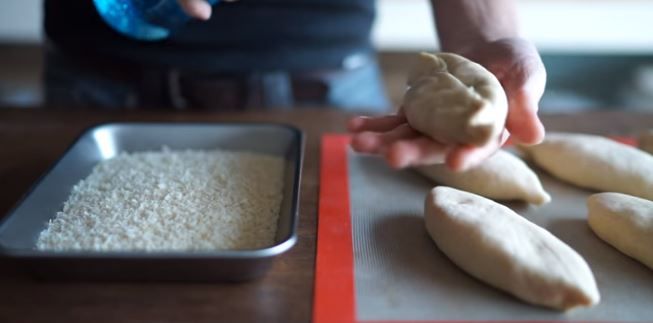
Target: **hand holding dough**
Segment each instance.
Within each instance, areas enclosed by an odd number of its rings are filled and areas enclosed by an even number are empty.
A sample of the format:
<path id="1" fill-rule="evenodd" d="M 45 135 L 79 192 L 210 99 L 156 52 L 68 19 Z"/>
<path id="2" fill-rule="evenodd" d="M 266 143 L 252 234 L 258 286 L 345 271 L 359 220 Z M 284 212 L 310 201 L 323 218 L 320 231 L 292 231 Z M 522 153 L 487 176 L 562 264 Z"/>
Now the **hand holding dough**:
<path id="1" fill-rule="evenodd" d="M 560 179 L 578 186 L 603 191 L 608 191 L 624 193 L 649 199 L 653 199 L 653 156 L 640 150 L 600 136 L 566 133 L 549 133 L 541 144 L 533 146 L 523 146 L 519 147 L 539 166 Z"/>
<path id="2" fill-rule="evenodd" d="M 587 201 L 589 226 L 602 239 L 627 255 L 638 260 L 653 270 L 653 202 L 643 199 L 619 193 L 601 193 L 590 196 Z"/>
<path id="3" fill-rule="evenodd" d="M 457 188 L 462 190 L 481 195 L 488 198 L 500 200 L 520 200 L 539 205 L 547 203 L 551 200 L 549 195 L 543 188 L 538 176 L 520 159 L 507 151 L 500 150 L 477 167 L 463 172 L 455 172 L 440 164 L 427 166 L 417 167 L 416 170 L 436 183 Z"/>
<path id="4" fill-rule="evenodd" d="M 404 96 L 403 110 L 410 126 L 433 139 L 444 144 L 466 144 L 478 146 L 482 146 L 494 139 L 498 140 L 500 135 L 503 130 L 508 110 L 508 105 L 506 95 L 500 83 L 493 74 L 480 65 L 461 56 L 449 53 L 439 53 L 434 55 L 423 52 L 420 57 L 421 63 L 409 78 L 408 83 L 409 88 Z"/>
<path id="5" fill-rule="evenodd" d="M 638 139 L 638 145 L 640 149 L 647 152 L 651 154 L 653 154 L 653 129 L 652 129 L 640 134 L 640 135 Z"/>
<path id="6" fill-rule="evenodd" d="M 480 196 L 446 187 L 435 187 L 428 195 L 425 202 L 425 219 L 427 231 L 440 249 L 459 267 L 475 277 L 493 286 L 508 292 L 529 303 L 565 310 L 580 306 L 593 306 L 599 302 L 600 296 L 592 272 L 582 257 L 568 246 L 544 229 L 530 222 L 506 207 Z"/>

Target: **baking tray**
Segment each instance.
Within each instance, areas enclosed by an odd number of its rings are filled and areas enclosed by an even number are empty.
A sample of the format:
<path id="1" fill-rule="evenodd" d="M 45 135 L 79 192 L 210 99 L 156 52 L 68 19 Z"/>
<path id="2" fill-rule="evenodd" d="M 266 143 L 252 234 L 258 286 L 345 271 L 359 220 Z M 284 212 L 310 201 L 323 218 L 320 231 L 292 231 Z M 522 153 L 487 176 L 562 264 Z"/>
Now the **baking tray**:
<path id="1" fill-rule="evenodd" d="M 51 279 L 133 280 L 220 281 L 244 281 L 262 276 L 270 267 L 274 259 L 296 244 L 297 233 L 299 189 L 303 157 L 304 137 L 298 129 L 286 125 L 258 123 L 109 123 L 92 127 L 84 132 L 6 217 L 0 225 L 0 254 L 14 261 L 39 277 Z M 95 165 L 124 151 L 129 152 L 160 150 L 163 145 L 173 149 L 220 149 L 270 154 L 285 158 L 284 187 L 277 232 L 274 245 L 260 249 L 229 251 L 183 252 L 64 252 L 40 251 L 35 248 L 39 234 L 62 207 L 74 185 L 89 175 Z"/>

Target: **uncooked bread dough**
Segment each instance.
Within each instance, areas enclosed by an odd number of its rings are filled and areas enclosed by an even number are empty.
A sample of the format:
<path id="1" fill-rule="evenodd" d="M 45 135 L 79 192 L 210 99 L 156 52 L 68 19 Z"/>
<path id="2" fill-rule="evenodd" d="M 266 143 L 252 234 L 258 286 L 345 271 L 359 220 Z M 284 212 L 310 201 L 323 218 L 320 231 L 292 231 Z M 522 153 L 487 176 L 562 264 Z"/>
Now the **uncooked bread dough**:
<path id="1" fill-rule="evenodd" d="M 648 152 L 648 153 L 653 154 L 653 129 L 651 129 L 641 134 L 638 139 L 638 145 L 641 150 Z"/>
<path id="2" fill-rule="evenodd" d="M 538 176 L 520 159 L 507 151 L 499 150 L 492 156 L 476 167 L 464 172 L 455 172 L 450 170 L 443 164 L 417 167 L 417 171 L 439 184 L 450 186 L 497 200 L 520 200 L 539 205 L 548 203 L 551 199 L 548 193 L 544 190 Z"/>
<path id="3" fill-rule="evenodd" d="M 592 135 L 565 133 L 548 133 L 543 143 L 533 146 L 523 146 L 519 147 L 539 166 L 560 179 L 581 187 L 603 191 L 618 192 L 653 200 L 653 156 L 640 150 L 603 137 Z"/>
<path id="4" fill-rule="evenodd" d="M 458 55 L 449 53 L 439 53 L 434 55 L 423 52 L 420 56 L 420 63 L 414 72 L 409 76 L 408 83 L 409 88 L 405 94 L 403 102 L 403 110 L 410 126 L 433 139 L 439 142 L 447 144 L 465 144 L 481 146 L 494 139 L 498 139 L 504 127 L 508 107 L 506 95 L 500 83 L 493 74 L 480 65 Z"/>
<path id="5" fill-rule="evenodd" d="M 587 201 L 589 226 L 602 239 L 630 257 L 635 258 L 653 270 L 653 202 L 643 199 L 619 193 L 600 193 L 590 196 Z"/>
<path id="6" fill-rule="evenodd" d="M 594 277 L 589 267 L 582 257 L 571 248 L 544 229 L 530 222 L 507 207 L 477 195 L 447 187 L 440 186 L 432 189 L 425 201 L 425 215 L 426 229 L 441 251 L 462 269 L 477 278 L 497 288 L 504 290 L 529 303 L 565 310 L 581 306 L 592 306 L 598 304 L 600 297 Z"/>

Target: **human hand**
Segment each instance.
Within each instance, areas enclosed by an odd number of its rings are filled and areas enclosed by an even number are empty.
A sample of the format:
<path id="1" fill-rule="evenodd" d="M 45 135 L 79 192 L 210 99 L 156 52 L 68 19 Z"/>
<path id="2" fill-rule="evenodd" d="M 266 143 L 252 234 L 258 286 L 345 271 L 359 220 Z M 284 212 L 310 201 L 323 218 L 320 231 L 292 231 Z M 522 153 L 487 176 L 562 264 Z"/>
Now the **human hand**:
<path id="1" fill-rule="evenodd" d="M 440 163 L 445 162 L 451 170 L 462 171 L 479 164 L 502 146 L 511 134 L 517 142 L 528 144 L 537 144 L 544 138 L 544 129 L 537 115 L 538 103 L 543 93 L 546 79 L 546 73 L 536 48 L 530 43 L 518 37 L 477 44 L 459 53 L 483 65 L 499 78 L 508 98 L 509 110 L 506 122 L 506 128 L 498 139 L 480 147 L 460 145 L 444 145 L 421 134 L 409 126 L 401 110 L 397 114 L 374 118 L 356 117 L 349 121 L 348 128 L 354 134 L 351 143 L 353 149 L 359 152 L 383 155 L 390 166 L 397 168 Z"/>
<path id="2" fill-rule="evenodd" d="M 212 12 L 212 8 L 210 4 L 205 0 L 176 0 L 181 7 L 184 12 L 191 17 L 202 20 L 208 20 L 210 17 Z"/>
<path id="3" fill-rule="evenodd" d="M 409 125 L 401 109 L 397 114 L 375 117 L 355 117 L 348 121 L 348 130 L 353 133 L 351 145 L 356 152 L 383 155 L 389 165 L 395 168 L 446 163 L 449 168 L 456 171 L 463 171 L 477 165 L 495 152 L 508 139 L 508 133 L 505 129 L 499 138 L 490 142 L 486 145 L 481 147 L 458 145 L 447 145 L 436 141 L 418 132 Z"/>
<path id="4" fill-rule="evenodd" d="M 537 114 L 539 102 L 545 90 L 546 78 L 546 70 L 534 45 L 525 39 L 517 38 L 506 38 L 490 42 L 481 43 L 462 50 L 460 54 L 482 65 L 496 76 L 507 95 L 509 106 L 506 127 L 514 140 L 520 143 L 530 145 L 539 143 L 544 139 L 545 130 Z"/>

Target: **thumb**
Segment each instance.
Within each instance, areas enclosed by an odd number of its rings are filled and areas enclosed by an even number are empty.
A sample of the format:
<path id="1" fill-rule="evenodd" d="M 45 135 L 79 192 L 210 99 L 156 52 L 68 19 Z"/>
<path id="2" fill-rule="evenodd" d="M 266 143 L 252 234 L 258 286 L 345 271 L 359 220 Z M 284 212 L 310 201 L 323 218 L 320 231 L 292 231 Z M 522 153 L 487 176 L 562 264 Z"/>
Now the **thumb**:
<path id="1" fill-rule="evenodd" d="M 544 139 L 545 131 L 544 127 L 537 114 L 538 108 L 538 100 L 534 98 L 526 91 L 519 90 L 514 93 L 508 93 L 509 103 L 509 110 L 506 122 L 506 127 L 514 139 L 520 143 L 530 145 L 539 143 Z"/>

